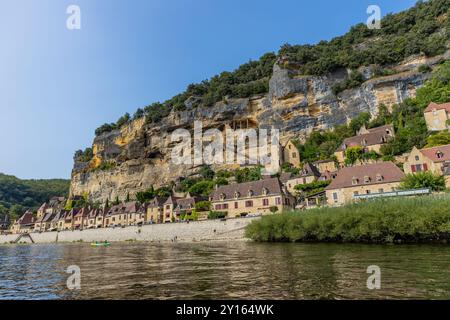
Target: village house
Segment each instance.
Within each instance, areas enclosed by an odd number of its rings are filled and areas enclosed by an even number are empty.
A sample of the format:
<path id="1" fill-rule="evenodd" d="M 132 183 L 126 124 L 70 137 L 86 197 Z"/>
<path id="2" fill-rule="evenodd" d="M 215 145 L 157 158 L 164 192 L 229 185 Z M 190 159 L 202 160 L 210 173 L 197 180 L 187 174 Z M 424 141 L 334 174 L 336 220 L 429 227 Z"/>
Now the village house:
<path id="1" fill-rule="evenodd" d="M 73 219 L 73 230 L 79 230 L 83 229 L 84 223 L 85 219 L 86 220 L 89 213 L 90 209 L 83 207 L 74 214 Z"/>
<path id="2" fill-rule="evenodd" d="M 447 165 L 444 173 L 446 184 L 446 186 L 449 190 L 450 188 L 450 165 Z"/>
<path id="3" fill-rule="evenodd" d="M 418 149 L 414 147 L 404 164 L 404 172 L 407 174 L 419 172 L 423 172 L 430 171 L 436 174 L 440 175 L 444 175 L 444 168 L 446 164 L 450 163 L 450 145 L 439 146 L 430 148 Z"/>
<path id="4" fill-rule="evenodd" d="M 111 207 L 106 214 L 104 218 L 105 222 L 104 224 L 106 228 L 107 227 L 124 226 L 135 225 L 143 222 L 145 218 L 145 214 L 143 211 L 139 211 L 140 207 L 139 202 L 135 201 L 123 203 Z"/>
<path id="5" fill-rule="evenodd" d="M 185 197 L 177 197 L 172 195 L 167 198 L 163 205 L 163 216 L 162 223 L 173 222 L 180 221 L 182 216 L 182 215 L 186 214 L 190 215 L 195 208 L 195 204 L 200 201 L 204 201 L 209 199 L 204 197 L 200 197 L 192 196 L 188 193 Z"/>
<path id="6" fill-rule="evenodd" d="M 437 131 L 450 130 L 450 103 L 438 104 L 431 102 L 428 107 L 424 111 L 424 116 L 426 121 L 427 127 L 429 131 Z"/>
<path id="7" fill-rule="evenodd" d="M 95 215 L 95 223 L 94 228 L 100 228 L 105 227 L 105 218 L 106 214 L 109 209 L 105 207 L 104 209 L 98 209 Z"/>
<path id="8" fill-rule="evenodd" d="M 341 205 L 353 201 L 353 197 L 357 195 L 364 194 L 382 193 L 394 191 L 400 184 L 405 175 L 393 162 L 381 162 L 379 163 L 370 164 L 359 166 L 349 167 L 345 167 L 338 171 L 338 173 L 336 177 L 325 190 L 326 191 L 327 203 L 330 205 Z"/>
<path id="9" fill-rule="evenodd" d="M 12 224 L 11 228 L 11 232 L 16 234 L 23 233 L 28 233 L 33 231 L 34 230 L 34 226 L 36 219 L 32 212 L 30 211 L 26 211 L 21 217 Z"/>
<path id="10" fill-rule="evenodd" d="M 280 212 L 293 209 L 295 199 L 283 187 L 278 178 L 271 178 L 257 181 L 235 184 L 219 186 L 212 194 L 210 198 L 213 210 L 220 212 L 226 212 L 228 217 L 235 217 L 244 216 L 248 214 L 269 214 L 275 212 Z"/>
<path id="11" fill-rule="evenodd" d="M 60 210 L 56 212 L 54 216 L 51 220 L 50 223 L 50 228 L 47 230 L 52 231 L 57 231 L 59 226 L 59 222 L 61 218 L 61 215 L 64 215 L 65 211 L 66 210 Z"/>
<path id="12" fill-rule="evenodd" d="M 61 230 L 73 230 L 73 227 L 74 217 L 78 212 L 81 209 L 74 208 L 67 212 L 63 218 L 63 220 L 62 229 L 58 229 Z"/>
<path id="13" fill-rule="evenodd" d="M 318 170 L 321 174 L 325 172 L 333 172 L 337 171 L 337 169 L 336 164 L 334 160 L 318 160 L 320 161 L 315 161 L 313 164 Z"/>
<path id="14" fill-rule="evenodd" d="M 326 171 L 322 173 L 321 172 L 320 178 L 319 176 L 318 181 L 330 181 L 336 179 L 338 172 L 339 171 L 332 171 L 334 172 Z"/>
<path id="15" fill-rule="evenodd" d="M 50 230 L 52 220 L 56 214 L 56 213 L 49 212 L 44 215 L 40 222 L 40 226 L 39 230 L 35 225 L 35 231 L 44 232 Z"/>
<path id="16" fill-rule="evenodd" d="M 377 128 L 367 129 L 364 125 L 357 131 L 356 136 L 346 138 L 338 149 L 334 154 L 341 165 L 345 164 L 345 153 L 348 148 L 355 147 L 361 147 L 365 152 L 369 152 L 373 151 L 380 154 L 380 149 L 382 145 L 388 142 L 395 137 L 394 128 L 392 125 L 385 125 Z"/>
<path id="17" fill-rule="evenodd" d="M 292 194 L 296 194 L 297 192 L 294 186 L 308 184 L 313 182 L 317 180 L 321 175 L 319 171 L 314 165 L 310 163 L 306 163 L 298 175 L 296 175 L 290 178 L 285 184 L 288 192 Z"/>
<path id="18" fill-rule="evenodd" d="M 150 201 L 147 206 L 147 210 L 146 221 L 148 223 L 163 223 L 164 219 L 164 215 L 163 211 L 164 207 L 164 203 L 167 201 L 167 197 L 156 197 Z"/>
<path id="19" fill-rule="evenodd" d="M 295 167 L 299 167 L 300 165 L 300 155 L 298 150 L 296 146 L 292 141 L 293 140 L 289 140 L 285 145 L 283 148 L 283 154 L 282 152 L 283 159 L 283 163 L 289 163 L 293 166 Z"/>

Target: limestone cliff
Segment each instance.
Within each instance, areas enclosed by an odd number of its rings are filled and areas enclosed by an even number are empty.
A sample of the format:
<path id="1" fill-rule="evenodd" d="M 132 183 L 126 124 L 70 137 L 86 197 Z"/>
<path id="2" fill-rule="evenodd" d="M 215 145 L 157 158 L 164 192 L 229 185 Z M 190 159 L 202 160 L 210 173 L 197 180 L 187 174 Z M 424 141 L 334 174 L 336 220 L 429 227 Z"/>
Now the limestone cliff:
<path id="1" fill-rule="evenodd" d="M 335 95 L 332 89 L 335 84 L 346 79 L 351 71 L 343 69 L 327 76 L 300 76 L 294 67 L 286 67 L 286 62 L 280 61 L 274 65 L 268 94 L 244 99 L 228 99 L 213 106 L 194 106 L 195 97 L 187 100 L 185 110 L 172 112 L 157 124 L 145 123 L 144 119 L 134 121 L 118 130 L 103 134 L 95 138 L 93 145 L 94 158 L 88 163 L 75 162 L 71 185 L 71 195 L 88 194 L 93 201 L 102 201 L 117 197 L 124 199 L 128 192 L 132 197 L 136 192 L 144 190 L 152 185 L 156 187 L 168 184 L 180 178 L 195 175 L 198 167 L 182 165 L 173 165 L 170 160 L 172 148 L 170 134 L 177 128 L 192 129 L 194 120 L 203 120 L 203 128 L 250 127 L 266 128 L 275 127 L 280 129 L 282 142 L 292 137 L 303 139 L 313 130 L 323 130 L 346 123 L 361 112 L 369 112 L 375 116 L 381 104 L 391 107 L 409 97 L 414 97 L 416 90 L 429 78 L 430 74 L 417 71 L 419 66 L 425 64 L 433 67 L 442 60 L 450 57 L 448 51 L 445 55 L 427 59 L 423 57 L 412 57 L 401 64 L 391 68 L 396 74 L 382 77 L 374 77 L 372 67 L 363 67 L 359 69 L 367 80 L 359 87 L 347 90 Z"/>

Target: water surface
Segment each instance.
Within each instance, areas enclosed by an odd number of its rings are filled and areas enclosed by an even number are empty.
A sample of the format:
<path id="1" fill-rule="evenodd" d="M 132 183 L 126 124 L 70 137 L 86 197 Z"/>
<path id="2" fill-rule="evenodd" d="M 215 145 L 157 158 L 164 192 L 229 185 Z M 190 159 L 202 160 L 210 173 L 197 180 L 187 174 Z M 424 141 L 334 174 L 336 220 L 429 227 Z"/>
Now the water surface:
<path id="1" fill-rule="evenodd" d="M 176 243 L 164 244 L 142 243 L 114 243 L 109 247 L 92 248 L 87 243 L 65 244 L 0 246 L 0 299 L 360 299 L 391 298 L 398 299 L 421 298 L 450 299 L 450 246 L 438 245 L 370 245 L 342 244 L 261 244 L 249 242 L 230 242 L 226 243 Z M 366 284 L 368 275 L 366 271 L 369 264 L 381 267 L 381 290 L 368 290 Z M 67 290 L 66 280 L 70 275 L 65 272 L 69 265 L 79 265 L 81 272 L 81 290 Z"/>

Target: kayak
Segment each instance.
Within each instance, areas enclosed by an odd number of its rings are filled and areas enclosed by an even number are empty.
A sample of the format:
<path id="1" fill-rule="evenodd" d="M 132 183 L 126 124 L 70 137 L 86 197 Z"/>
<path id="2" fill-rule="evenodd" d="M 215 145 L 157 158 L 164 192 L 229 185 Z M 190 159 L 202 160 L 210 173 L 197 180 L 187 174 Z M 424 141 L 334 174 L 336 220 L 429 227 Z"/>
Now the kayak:
<path id="1" fill-rule="evenodd" d="M 89 244 L 94 247 L 106 246 L 110 246 L 110 243 L 108 242 L 96 242 Z"/>

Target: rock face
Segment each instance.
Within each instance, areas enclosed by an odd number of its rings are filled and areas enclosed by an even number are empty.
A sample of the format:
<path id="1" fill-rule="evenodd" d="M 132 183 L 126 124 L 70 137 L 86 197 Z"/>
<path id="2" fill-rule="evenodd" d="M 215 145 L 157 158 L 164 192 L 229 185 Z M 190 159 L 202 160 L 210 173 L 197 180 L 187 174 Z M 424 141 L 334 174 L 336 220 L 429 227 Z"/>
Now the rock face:
<path id="1" fill-rule="evenodd" d="M 439 62 L 440 58 L 426 59 L 422 58 L 408 61 L 396 67 L 398 74 L 366 80 L 360 87 L 347 90 L 337 95 L 333 93 L 332 86 L 348 77 L 349 70 L 340 70 L 327 76 L 302 76 L 297 74 L 295 70 L 284 69 L 275 64 L 268 94 L 244 99 L 229 99 L 225 102 L 220 102 L 211 107 L 193 107 L 196 103 L 195 96 L 186 102 L 186 109 L 182 111 L 173 111 L 157 124 L 145 123 L 144 119 L 136 120 L 118 130 L 98 136 L 93 143 L 94 158 L 88 163 L 79 163 L 75 161 L 71 185 L 71 196 L 88 194 L 93 201 L 113 200 L 117 196 L 123 201 L 129 192 L 131 196 L 152 186 L 157 187 L 175 182 L 181 177 L 190 177 L 198 172 L 199 166 L 189 165 L 174 165 L 171 160 L 171 154 L 174 144 L 171 140 L 171 133 L 180 127 L 192 131 L 194 121 L 201 120 L 203 124 L 203 130 L 214 128 L 221 130 L 228 128 L 279 128 L 282 143 L 293 137 L 304 139 L 314 130 L 324 130 L 346 123 L 362 112 L 370 112 L 374 117 L 378 112 L 378 108 L 382 103 L 389 108 L 409 97 L 414 97 L 417 89 L 429 78 L 430 74 L 417 72 L 418 65 L 427 64 L 433 66 Z M 370 67 L 361 71 L 369 79 L 371 74 Z"/>

